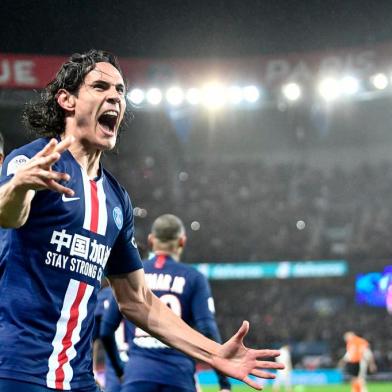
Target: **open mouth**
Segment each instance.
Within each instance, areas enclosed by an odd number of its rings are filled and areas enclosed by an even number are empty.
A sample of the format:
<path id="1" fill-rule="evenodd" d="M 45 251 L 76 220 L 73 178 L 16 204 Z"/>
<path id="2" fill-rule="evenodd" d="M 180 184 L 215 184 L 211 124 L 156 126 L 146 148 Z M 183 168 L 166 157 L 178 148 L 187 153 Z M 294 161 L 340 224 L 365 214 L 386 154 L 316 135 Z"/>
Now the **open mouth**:
<path id="1" fill-rule="evenodd" d="M 98 121 L 100 125 L 105 132 L 106 133 L 111 135 L 114 134 L 119 114 L 115 111 L 114 110 L 110 110 L 106 112 L 99 116 Z"/>

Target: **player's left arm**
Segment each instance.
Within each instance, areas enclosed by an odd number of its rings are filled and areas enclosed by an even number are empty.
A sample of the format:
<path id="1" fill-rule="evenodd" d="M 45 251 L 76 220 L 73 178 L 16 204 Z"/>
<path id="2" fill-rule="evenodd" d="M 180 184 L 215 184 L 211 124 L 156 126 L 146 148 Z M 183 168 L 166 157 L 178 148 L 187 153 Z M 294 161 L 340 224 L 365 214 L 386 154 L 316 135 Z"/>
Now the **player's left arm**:
<path id="1" fill-rule="evenodd" d="M 279 355 L 279 350 L 257 350 L 248 348 L 243 345 L 243 340 L 249 329 L 249 322 L 244 322 L 239 330 L 229 341 L 222 345 L 207 338 L 186 324 L 181 318 L 177 316 L 161 301 L 151 291 L 146 284 L 143 269 L 139 269 L 126 274 L 108 276 L 121 312 L 126 318 L 161 341 L 173 347 L 198 360 L 206 363 L 229 376 L 239 379 L 256 389 L 261 390 L 262 386 L 248 376 L 252 375 L 262 378 L 275 378 L 274 374 L 261 369 L 274 369 L 283 368 L 283 366 L 272 361 L 270 359 Z"/>
<path id="2" fill-rule="evenodd" d="M 118 306 L 114 298 L 112 297 L 109 302 L 109 306 L 105 310 L 103 314 L 99 333 L 102 343 L 117 376 L 120 380 L 124 373 L 124 364 L 120 357 L 119 351 L 117 345 L 115 338 L 115 332 L 119 325 L 122 319 L 122 316 L 119 311 Z"/>

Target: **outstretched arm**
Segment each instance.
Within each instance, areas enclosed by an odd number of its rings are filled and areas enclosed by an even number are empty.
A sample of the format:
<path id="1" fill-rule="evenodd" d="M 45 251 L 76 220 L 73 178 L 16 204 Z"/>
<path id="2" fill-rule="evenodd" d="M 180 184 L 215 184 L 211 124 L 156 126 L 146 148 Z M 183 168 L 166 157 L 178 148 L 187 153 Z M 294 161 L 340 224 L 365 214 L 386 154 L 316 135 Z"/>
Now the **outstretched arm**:
<path id="1" fill-rule="evenodd" d="M 261 369 L 282 369 L 283 365 L 268 360 L 279 355 L 279 350 L 257 350 L 244 347 L 243 340 L 249 329 L 249 325 L 246 320 L 235 335 L 223 345 L 210 340 L 186 324 L 181 318 L 177 316 L 150 291 L 145 283 L 143 270 L 139 269 L 128 274 L 110 276 L 109 279 L 121 312 L 129 320 L 161 341 L 189 355 L 198 360 L 206 363 L 228 376 L 241 380 L 253 388 L 260 390 L 263 389 L 256 381 L 250 378 L 250 374 L 262 378 L 275 378 L 274 374 L 267 372 Z"/>
<path id="2" fill-rule="evenodd" d="M 70 195 L 74 194 L 72 190 L 61 185 L 58 181 L 69 181 L 69 175 L 65 173 L 60 173 L 52 171 L 52 167 L 60 158 L 60 154 L 66 150 L 73 143 L 73 137 L 68 137 L 59 143 L 54 138 L 29 161 L 18 169 L 10 180 L 0 187 L 0 226 L 7 228 L 17 228 L 22 226 L 27 220 L 30 212 L 31 202 L 37 190 L 48 189 Z"/>

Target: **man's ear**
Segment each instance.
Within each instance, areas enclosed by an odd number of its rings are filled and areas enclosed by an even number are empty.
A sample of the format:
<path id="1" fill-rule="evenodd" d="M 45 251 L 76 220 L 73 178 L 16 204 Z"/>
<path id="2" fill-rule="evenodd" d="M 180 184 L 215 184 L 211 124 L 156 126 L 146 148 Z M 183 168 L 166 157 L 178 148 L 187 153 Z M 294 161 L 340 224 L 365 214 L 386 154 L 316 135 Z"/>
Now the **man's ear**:
<path id="1" fill-rule="evenodd" d="M 69 112 L 73 112 L 75 105 L 76 101 L 75 100 L 75 96 L 66 90 L 65 89 L 61 89 L 57 92 L 56 96 L 57 102 L 62 109 Z"/>
<path id="2" fill-rule="evenodd" d="M 0 154 L 0 166 L 2 164 L 4 159 L 4 156 L 1 152 Z"/>
<path id="3" fill-rule="evenodd" d="M 149 249 L 153 249 L 153 238 L 154 238 L 153 234 L 150 233 L 148 236 L 147 242 Z"/>
<path id="4" fill-rule="evenodd" d="M 187 239 L 186 235 L 181 235 L 183 236 L 180 236 L 178 240 L 179 242 L 179 246 L 183 248 L 185 247 Z"/>

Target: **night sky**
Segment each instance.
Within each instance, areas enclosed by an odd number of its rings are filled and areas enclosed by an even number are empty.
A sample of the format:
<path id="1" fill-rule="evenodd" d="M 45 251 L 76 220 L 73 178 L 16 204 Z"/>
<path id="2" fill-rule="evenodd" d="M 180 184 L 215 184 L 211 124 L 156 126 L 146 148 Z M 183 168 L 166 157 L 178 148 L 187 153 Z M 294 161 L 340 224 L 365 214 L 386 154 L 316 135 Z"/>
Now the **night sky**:
<path id="1" fill-rule="evenodd" d="M 0 53 L 69 54 L 94 48 L 105 49 L 123 57 L 231 57 L 281 52 L 323 49 L 367 44 L 392 40 L 392 0 L 310 0 L 302 1 L 284 0 L 212 0 L 208 1 L 194 0 L 105 0 L 0 0 L 1 25 L 0 30 Z"/>

